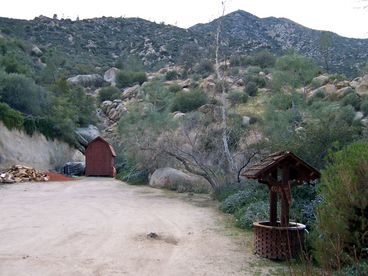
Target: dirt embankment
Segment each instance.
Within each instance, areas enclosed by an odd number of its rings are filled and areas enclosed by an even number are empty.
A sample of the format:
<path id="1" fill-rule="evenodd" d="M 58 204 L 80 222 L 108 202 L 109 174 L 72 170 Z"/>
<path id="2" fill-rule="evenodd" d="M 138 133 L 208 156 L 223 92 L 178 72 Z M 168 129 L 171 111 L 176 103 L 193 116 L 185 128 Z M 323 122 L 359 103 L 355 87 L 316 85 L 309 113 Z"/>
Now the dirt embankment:
<path id="1" fill-rule="evenodd" d="M 57 140 L 52 141 L 46 139 L 41 133 L 34 133 L 32 137 L 21 131 L 15 129 L 10 131 L 0 121 L 0 169 L 4 169 L 16 164 L 27 165 L 42 171 L 52 170 L 65 164 L 66 162 L 76 160 L 74 161 L 85 160 L 82 154 L 65 143 Z"/>
<path id="2" fill-rule="evenodd" d="M 214 208 L 213 202 L 205 197 L 181 195 L 150 188 L 130 186 L 116 180 L 104 178 L 86 178 L 79 181 L 34 183 L 23 183 L 0 186 L 0 275 L 160 275 L 254 275 L 257 271 L 255 265 L 259 260 L 251 253 L 251 239 L 249 235 L 238 231 L 225 222 L 225 217 Z"/>

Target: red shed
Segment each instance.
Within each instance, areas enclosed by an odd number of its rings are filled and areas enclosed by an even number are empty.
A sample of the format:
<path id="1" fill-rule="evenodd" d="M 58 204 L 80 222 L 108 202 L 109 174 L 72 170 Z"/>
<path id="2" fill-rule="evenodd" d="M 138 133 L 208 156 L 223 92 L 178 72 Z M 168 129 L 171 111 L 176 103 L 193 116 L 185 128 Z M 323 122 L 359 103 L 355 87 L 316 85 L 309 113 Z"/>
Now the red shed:
<path id="1" fill-rule="evenodd" d="M 100 137 L 97 137 L 89 143 L 86 149 L 85 154 L 86 163 L 85 176 L 108 176 L 113 177 L 116 175 L 116 171 L 114 165 L 115 158 L 116 156 L 115 152 L 113 148 L 107 141 Z"/>

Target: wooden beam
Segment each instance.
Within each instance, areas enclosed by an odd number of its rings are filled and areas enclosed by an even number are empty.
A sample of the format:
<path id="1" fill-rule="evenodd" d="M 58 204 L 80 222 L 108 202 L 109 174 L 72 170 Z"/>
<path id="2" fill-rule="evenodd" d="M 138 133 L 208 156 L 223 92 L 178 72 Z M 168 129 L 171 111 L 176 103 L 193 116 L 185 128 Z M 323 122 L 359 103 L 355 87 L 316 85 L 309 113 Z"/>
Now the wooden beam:
<path id="1" fill-rule="evenodd" d="M 289 179 L 289 166 L 285 165 L 284 165 L 282 169 L 282 190 L 283 190 L 281 194 L 281 226 L 286 227 L 289 225 L 289 201 L 287 196 L 286 193 L 290 193 L 290 188 L 288 183 Z"/>
<path id="2" fill-rule="evenodd" d="M 269 219 L 270 225 L 275 226 L 276 226 L 277 222 L 277 192 L 272 191 L 271 187 L 269 190 Z"/>

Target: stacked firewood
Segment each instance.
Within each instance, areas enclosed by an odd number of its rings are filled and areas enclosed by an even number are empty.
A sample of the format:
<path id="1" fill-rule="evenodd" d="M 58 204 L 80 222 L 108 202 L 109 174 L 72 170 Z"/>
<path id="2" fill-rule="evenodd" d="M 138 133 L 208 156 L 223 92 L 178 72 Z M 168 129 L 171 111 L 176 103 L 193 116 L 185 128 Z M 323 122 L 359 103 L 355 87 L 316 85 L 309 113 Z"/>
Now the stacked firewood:
<path id="1" fill-rule="evenodd" d="M 0 183 L 12 183 L 16 182 L 37 181 L 48 181 L 48 177 L 45 173 L 39 172 L 34 169 L 33 168 L 21 165 L 15 165 L 10 168 L 0 173 Z"/>

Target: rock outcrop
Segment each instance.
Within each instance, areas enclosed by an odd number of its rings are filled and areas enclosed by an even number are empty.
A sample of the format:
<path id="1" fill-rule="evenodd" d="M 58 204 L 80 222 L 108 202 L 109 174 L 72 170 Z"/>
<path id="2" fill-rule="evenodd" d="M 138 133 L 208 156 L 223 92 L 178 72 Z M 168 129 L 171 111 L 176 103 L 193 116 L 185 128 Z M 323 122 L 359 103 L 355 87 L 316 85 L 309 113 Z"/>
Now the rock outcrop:
<path id="1" fill-rule="evenodd" d="M 128 112 L 127 108 L 125 106 L 124 102 L 121 100 L 115 100 L 113 101 L 104 101 L 101 105 L 101 109 L 107 118 L 113 123 L 117 122 L 122 116 Z"/>

